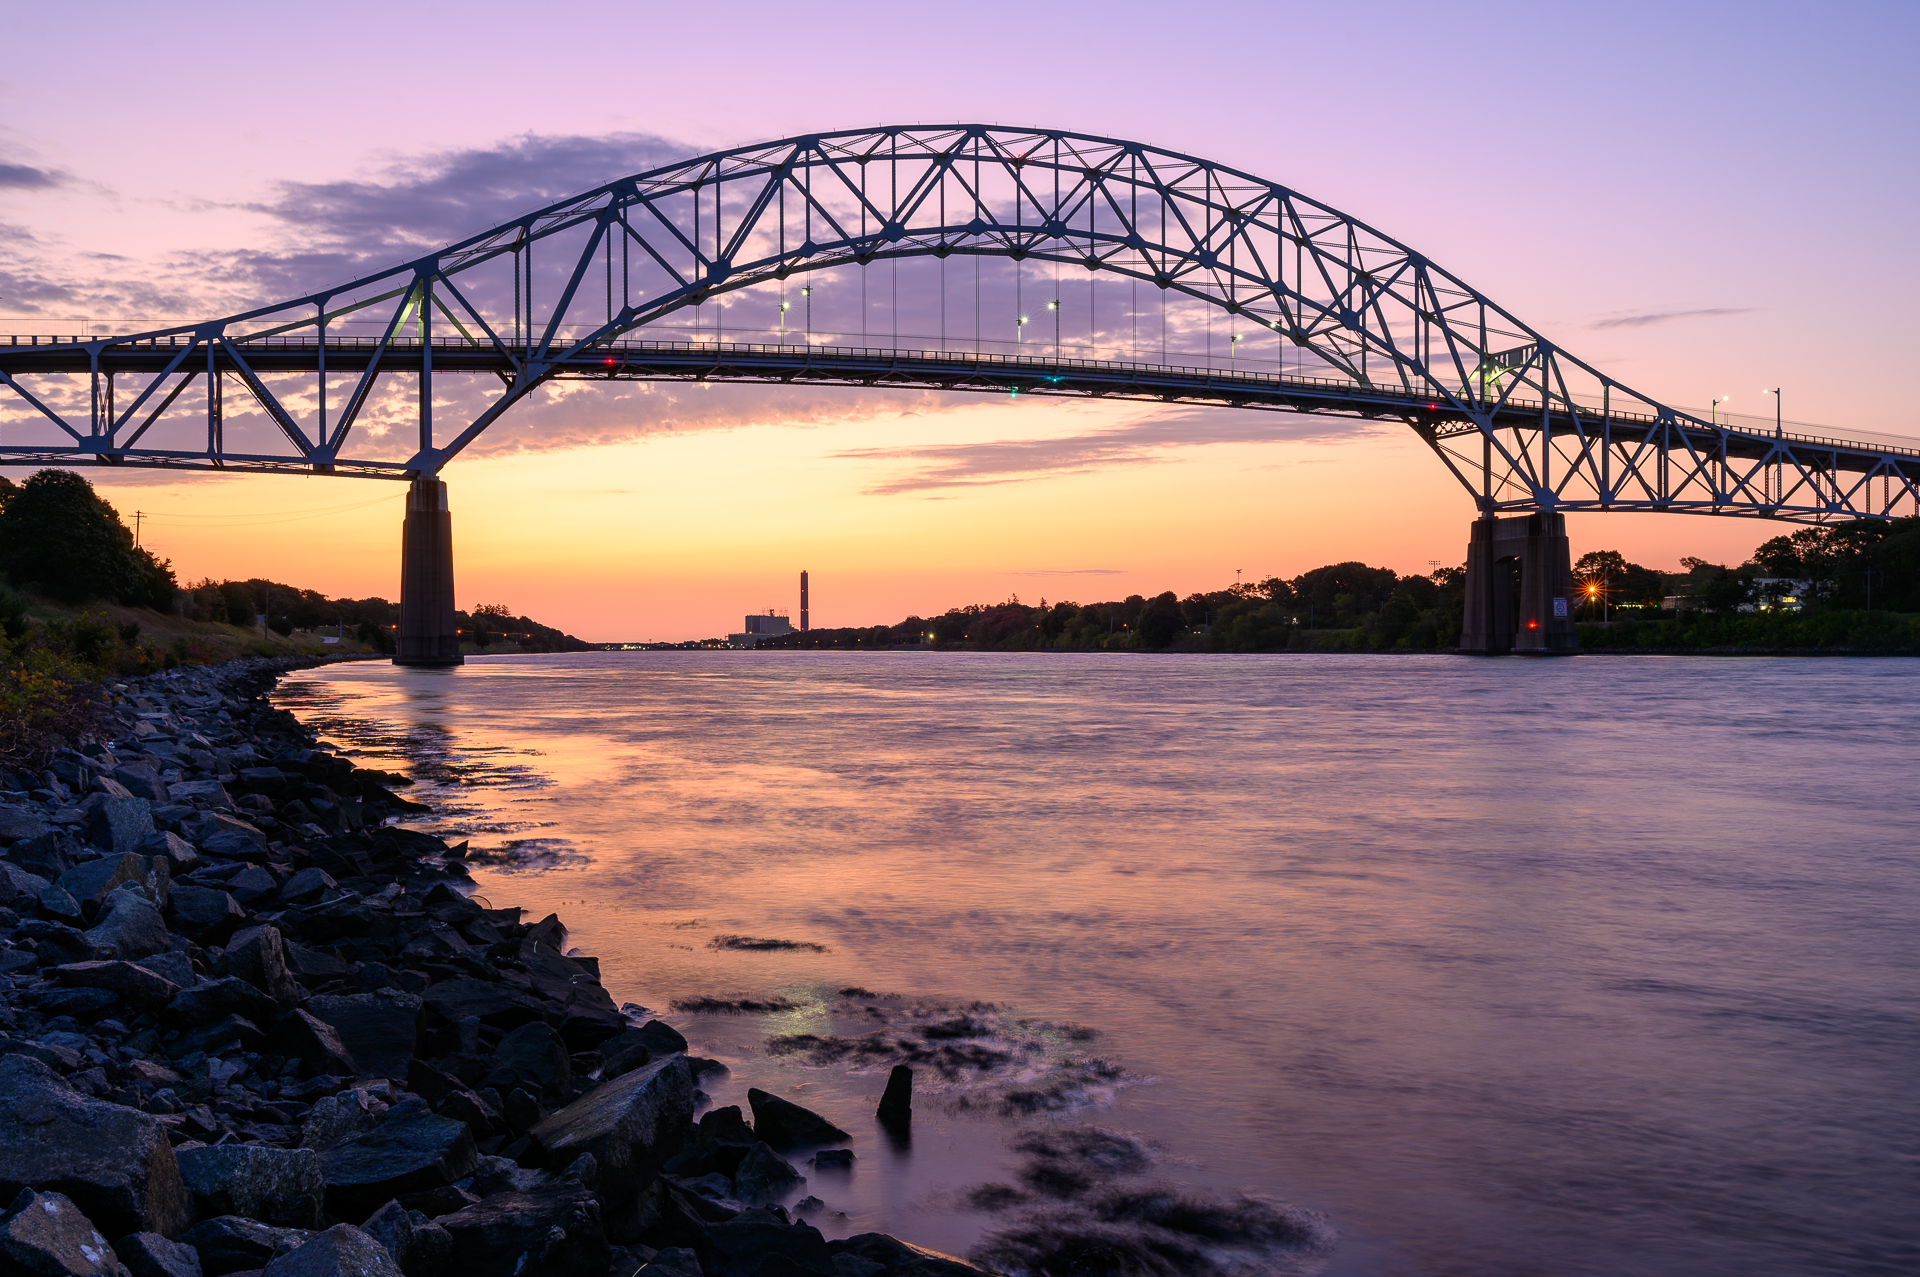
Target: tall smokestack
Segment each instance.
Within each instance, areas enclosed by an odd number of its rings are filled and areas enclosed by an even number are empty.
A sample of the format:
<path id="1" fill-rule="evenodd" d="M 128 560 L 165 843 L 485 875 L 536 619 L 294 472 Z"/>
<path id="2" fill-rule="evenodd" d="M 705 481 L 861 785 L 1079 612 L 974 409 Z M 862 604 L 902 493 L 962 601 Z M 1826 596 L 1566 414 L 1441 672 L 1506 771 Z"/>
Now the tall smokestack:
<path id="1" fill-rule="evenodd" d="M 810 628 L 809 619 L 808 586 L 808 572 L 803 569 L 800 575 L 800 629 L 805 632 Z"/>

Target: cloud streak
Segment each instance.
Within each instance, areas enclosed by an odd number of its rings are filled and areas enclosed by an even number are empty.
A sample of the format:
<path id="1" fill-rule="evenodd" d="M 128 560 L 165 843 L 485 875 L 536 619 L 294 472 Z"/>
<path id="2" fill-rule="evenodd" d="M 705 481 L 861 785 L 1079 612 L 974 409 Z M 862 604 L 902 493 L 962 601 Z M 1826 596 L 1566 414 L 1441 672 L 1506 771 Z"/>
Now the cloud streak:
<path id="1" fill-rule="evenodd" d="M 66 185 L 68 180 L 66 175 L 56 171 L 39 169 L 28 165 L 0 163 L 0 189 L 26 190 L 45 189 Z"/>
<path id="2" fill-rule="evenodd" d="M 1350 440 L 1389 429 L 1381 424 L 1287 413 L 1197 408 L 1157 415 L 1123 425 L 1054 438 L 846 450 L 831 455 L 844 460 L 905 463 L 898 474 L 867 490 L 870 495 L 890 495 L 1021 482 L 1165 460 L 1169 451 L 1222 444 Z"/>
<path id="3" fill-rule="evenodd" d="M 1649 326 L 1684 319 L 1728 316 L 1753 313 L 1753 308 L 1700 308 L 1629 315 L 1600 320 L 1588 325 L 1594 329 L 1631 328 Z"/>

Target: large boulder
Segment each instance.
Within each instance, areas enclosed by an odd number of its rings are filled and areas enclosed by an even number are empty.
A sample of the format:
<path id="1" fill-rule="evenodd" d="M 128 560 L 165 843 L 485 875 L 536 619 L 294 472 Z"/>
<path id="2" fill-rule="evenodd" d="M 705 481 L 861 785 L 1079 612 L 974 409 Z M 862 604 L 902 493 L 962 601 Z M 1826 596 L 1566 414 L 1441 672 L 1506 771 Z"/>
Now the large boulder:
<path id="1" fill-rule="evenodd" d="M 200 863 L 199 852 L 184 839 L 171 832 L 157 832 L 144 840 L 136 849 L 136 854 L 166 863 L 170 874 L 180 874 L 190 871 Z"/>
<path id="2" fill-rule="evenodd" d="M 176 1025 L 192 1027 L 210 1024 L 230 1015 L 238 1015 L 256 1024 L 273 1024 L 281 1009 L 272 998 L 245 980 L 234 975 L 215 980 L 211 980 L 189 989 L 183 989 L 168 1002 L 164 1018 Z"/>
<path id="3" fill-rule="evenodd" d="M 247 929 L 234 935 L 225 947 L 229 974 L 240 977 L 284 1006 L 293 1006 L 301 999 L 302 991 L 288 968 L 283 937 L 276 927 L 264 925 Z"/>
<path id="4" fill-rule="evenodd" d="M 131 1277 L 204 1277 L 198 1252 L 186 1244 L 168 1239 L 157 1234 L 142 1232 L 128 1235 L 117 1240 L 113 1245 Z"/>
<path id="5" fill-rule="evenodd" d="M 51 827 L 39 812 L 10 805 L 0 805 L 0 843 L 11 844 L 40 837 L 50 832 Z"/>
<path id="6" fill-rule="evenodd" d="M 0 1216 L 0 1270 L 35 1277 L 127 1277 L 113 1248 L 71 1200 L 60 1193 L 39 1193 L 23 1189 Z"/>
<path id="7" fill-rule="evenodd" d="M 508 1031 L 544 1017 L 544 1008 L 538 1001 L 502 983 L 494 983 L 471 977 L 460 977 L 432 986 L 424 996 L 427 1005 L 449 1023 L 456 1023 L 469 1016 L 477 1017 L 482 1023 Z"/>
<path id="8" fill-rule="evenodd" d="M 769 1210 L 754 1208 L 740 1213 L 736 1218 L 709 1225 L 706 1231 L 706 1246 L 696 1248 L 708 1277 L 751 1277 L 755 1272 L 770 1273 L 815 1272 L 827 1277 L 837 1272 L 821 1232 L 804 1223 L 791 1223 Z M 775 1266 L 766 1268 L 771 1259 Z"/>
<path id="9" fill-rule="evenodd" d="M 182 824 L 182 832 L 206 854 L 224 858 L 264 862 L 268 855 L 265 835 L 258 827 L 246 821 L 215 811 L 208 811 Z"/>
<path id="10" fill-rule="evenodd" d="M 451 1237 L 445 1229 L 419 1212 L 410 1212 L 395 1201 L 390 1201 L 359 1227 L 385 1248 L 406 1277 L 442 1277 L 447 1267 L 452 1247 Z"/>
<path id="11" fill-rule="evenodd" d="M 537 1021 L 522 1026 L 507 1034 L 490 1055 L 495 1071 L 486 1084 L 496 1086 L 504 1092 L 516 1085 L 523 1086 L 549 1103 L 563 1099 L 570 1093 L 571 1079 L 569 1052 L 560 1034 L 546 1024 Z"/>
<path id="12" fill-rule="evenodd" d="M 170 906 L 176 923 L 187 936 L 204 945 L 221 945 L 246 918 L 245 911 L 228 892 L 215 887 L 179 886 L 170 891 Z"/>
<path id="13" fill-rule="evenodd" d="M 388 1252 L 378 1241 L 352 1225 L 339 1224 L 275 1255 L 265 1267 L 262 1277 L 403 1277 L 402 1271 Z"/>
<path id="14" fill-rule="evenodd" d="M 793 1166 L 762 1142 L 755 1142 L 733 1172 L 734 1196 L 737 1200 L 754 1205 L 770 1205 L 789 1193 L 803 1187 L 806 1183 Z"/>
<path id="15" fill-rule="evenodd" d="M 177 1150 L 176 1156 L 182 1177 L 202 1215 L 241 1215 L 277 1226 L 310 1229 L 319 1227 L 325 1188 L 318 1153 L 308 1148 L 285 1149 L 266 1145 L 228 1144 Z"/>
<path id="16" fill-rule="evenodd" d="M 87 1217 L 112 1237 L 145 1230 L 173 1237 L 192 1220 L 192 1204 L 163 1125 L 138 1110 L 81 1095 L 41 1062 L 13 1054 L 0 1058 L 0 1179 L 0 1198 L 9 1200 L 26 1187 L 61 1193 L 74 1200 Z"/>
<path id="17" fill-rule="evenodd" d="M 530 1155 L 554 1171 L 562 1169 L 589 1152 L 600 1170 L 598 1186 L 608 1202 L 607 1231 L 615 1240 L 626 1241 L 640 1229 L 638 1192 L 686 1142 L 694 1106 L 692 1073 L 684 1056 L 674 1054 L 600 1086 L 544 1119 L 529 1132 Z"/>
<path id="18" fill-rule="evenodd" d="M 143 798 L 93 795 L 82 806 L 86 819 L 84 828 L 87 839 L 94 845 L 116 853 L 132 852 L 148 837 L 156 832 L 149 801 Z"/>
<path id="19" fill-rule="evenodd" d="M 129 852 L 102 856 L 78 865 L 62 874 L 57 880 L 60 886 L 82 902 L 102 902 L 111 891 L 124 885 L 136 888 L 149 900 L 165 906 L 170 881 L 170 870 L 164 861 L 157 864 L 144 856 Z"/>
<path id="20" fill-rule="evenodd" d="M 51 973 L 56 980 L 71 987 L 111 990 L 122 1001 L 137 1009 L 152 1010 L 166 1005 L 179 991 L 176 984 L 144 966 L 118 960 L 85 962 L 55 967 Z"/>
<path id="21" fill-rule="evenodd" d="M 611 1256 L 596 1194 L 578 1183 L 563 1183 L 552 1187 L 522 1192 L 502 1192 L 434 1221 L 452 1236 L 451 1272 L 461 1277 L 574 1277 L 578 1274 L 606 1274 Z"/>
<path id="22" fill-rule="evenodd" d="M 392 1111 L 374 1131 L 321 1152 L 320 1159 L 326 1186 L 326 1206 L 336 1217 L 350 1221 L 363 1220 L 388 1199 L 450 1185 L 472 1172 L 478 1155 L 466 1124 L 430 1113 L 422 1105 L 416 1112 Z"/>
<path id="23" fill-rule="evenodd" d="M 810 1110 L 757 1088 L 749 1088 L 748 1097 L 753 1114 L 753 1126 L 759 1137 L 774 1149 L 779 1150 L 844 1142 L 852 1138 L 847 1132 Z"/>
<path id="24" fill-rule="evenodd" d="M 355 1076 L 360 1071 L 332 1026 L 303 1010 L 296 1009 L 285 1014 L 274 1026 L 264 1048 L 267 1052 L 299 1060 L 298 1073 L 301 1078 L 311 1078 L 318 1075 Z"/>
<path id="25" fill-rule="evenodd" d="M 125 960 L 136 960 L 153 954 L 171 951 L 173 940 L 156 905 L 144 897 L 137 888 L 122 885 L 107 896 L 99 922 L 86 933 L 95 950 Z"/>
<path id="26" fill-rule="evenodd" d="M 843 1255 L 860 1262 L 836 1263 L 835 1268 L 842 1273 L 874 1272 L 873 1264 L 890 1277 L 983 1277 L 986 1271 L 949 1255 L 909 1244 L 882 1233 L 865 1233 L 826 1243 L 837 1260 Z"/>
<path id="27" fill-rule="evenodd" d="M 418 1052 L 422 1001 L 420 997 L 397 989 L 383 989 L 368 993 L 345 995 L 319 995 L 308 999 L 304 1009 L 332 1027 L 363 1076 L 405 1079 L 409 1064 Z"/>
<path id="28" fill-rule="evenodd" d="M 176 1239 L 190 1246 L 198 1253 L 205 1277 L 223 1277 L 227 1274 L 257 1270 L 263 1267 L 279 1249 L 297 1244 L 309 1235 L 301 1230 L 279 1228 L 238 1216 L 221 1216 L 195 1224 Z"/>

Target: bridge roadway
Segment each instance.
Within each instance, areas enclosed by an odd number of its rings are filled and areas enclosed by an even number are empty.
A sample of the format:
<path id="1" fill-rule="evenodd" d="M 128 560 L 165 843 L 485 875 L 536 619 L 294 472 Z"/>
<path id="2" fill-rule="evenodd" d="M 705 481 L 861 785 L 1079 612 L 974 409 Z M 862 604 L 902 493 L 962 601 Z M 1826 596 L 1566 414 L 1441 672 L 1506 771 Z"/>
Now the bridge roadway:
<path id="1" fill-rule="evenodd" d="M 451 337 L 430 342 L 433 372 L 493 374 L 509 384 L 530 364 L 563 379 L 727 382 L 867 386 L 1122 399 L 1325 414 L 1406 422 L 1433 441 L 1474 434 L 1480 427 L 1466 411 L 1440 398 L 1394 386 L 1249 370 L 1065 357 L 822 345 L 629 340 L 594 346 L 569 356 L 532 354 L 522 346 L 497 346 Z M 1544 423 L 1557 438 L 1584 433 L 1588 440 L 1617 447 L 1644 444 L 1663 436 L 1668 447 L 1726 460 L 1762 461 L 1784 443 L 1800 458 L 1819 453 L 1829 474 L 1868 470 L 1892 457 L 1906 478 L 1920 480 L 1920 450 L 1790 433 L 1728 431 L 1676 415 L 1672 420 L 1598 407 L 1543 412 L 1540 402 L 1509 399 L 1490 414 L 1493 427 L 1537 434 Z M 0 337 L 0 372 L 159 375 L 194 339 L 176 334 L 146 338 Z M 335 336 L 324 343 L 328 372 L 360 373 L 377 360 L 381 372 L 419 373 L 424 359 L 419 340 Z M 316 373 L 322 356 L 319 342 L 300 336 L 263 336 L 233 340 L 254 373 Z M 98 452 L 107 464 L 185 464 L 183 455 L 108 446 Z M 350 461 L 342 456 L 331 469 L 374 477 L 411 477 L 395 463 Z M 236 468 L 307 471 L 298 461 L 236 456 L 225 459 Z M 204 374 L 209 358 L 204 345 L 179 364 L 180 373 Z M 216 344 L 211 361 L 220 372 L 238 371 L 232 358 Z M 29 452 L 15 444 L 0 453 Z"/>

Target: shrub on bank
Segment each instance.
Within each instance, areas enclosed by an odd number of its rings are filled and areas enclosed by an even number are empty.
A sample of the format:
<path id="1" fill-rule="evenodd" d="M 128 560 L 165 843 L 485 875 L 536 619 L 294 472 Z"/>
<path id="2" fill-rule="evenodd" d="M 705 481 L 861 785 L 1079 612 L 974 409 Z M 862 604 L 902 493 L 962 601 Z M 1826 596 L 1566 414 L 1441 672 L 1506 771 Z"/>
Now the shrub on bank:
<path id="1" fill-rule="evenodd" d="M 1607 628 L 1588 624 L 1579 627 L 1580 647 L 1589 651 L 1674 650 L 1764 650 L 1856 652 L 1865 651 L 1905 652 L 1920 651 L 1920 618 L 1889 612 L 1838 609 L 1829 611 L 1729 613 L 1683 612 L 1666 620 L 1621 622 Z"/>

